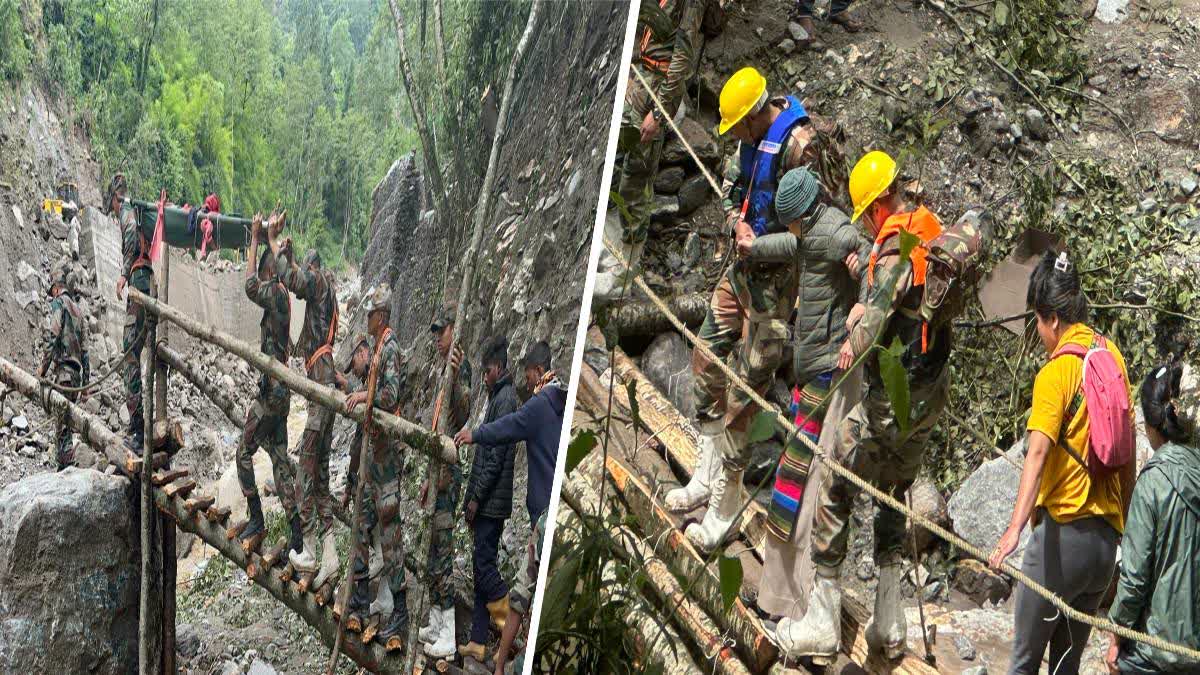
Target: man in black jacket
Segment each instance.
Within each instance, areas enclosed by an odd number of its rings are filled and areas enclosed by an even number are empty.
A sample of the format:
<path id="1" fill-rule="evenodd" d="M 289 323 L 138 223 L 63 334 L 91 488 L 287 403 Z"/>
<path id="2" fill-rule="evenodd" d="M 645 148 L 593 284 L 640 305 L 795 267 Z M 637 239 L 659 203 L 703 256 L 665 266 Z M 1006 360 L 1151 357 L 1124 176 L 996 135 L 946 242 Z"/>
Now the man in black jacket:
<path id="1" fill-rule="evenodd" d="M 508 588 L 497 566 L 498 546 L 505 522 L 512 514 L 514 444 L 480 445 L 476 447 L 466 494 L 465 518 L 474 535 L 473 570 L 475 603 L 469 643 L 459 647 L 459 653 L 483 662 L 490 618 L 502 632 L 508 612 Z M 507 372 L 507 339 L 501 336 L 488 340 L 483 347 L 483 377 L 489 396 L 484 423 L 493 421 L 516 410 L 519 403 L 511 378 Z"/>

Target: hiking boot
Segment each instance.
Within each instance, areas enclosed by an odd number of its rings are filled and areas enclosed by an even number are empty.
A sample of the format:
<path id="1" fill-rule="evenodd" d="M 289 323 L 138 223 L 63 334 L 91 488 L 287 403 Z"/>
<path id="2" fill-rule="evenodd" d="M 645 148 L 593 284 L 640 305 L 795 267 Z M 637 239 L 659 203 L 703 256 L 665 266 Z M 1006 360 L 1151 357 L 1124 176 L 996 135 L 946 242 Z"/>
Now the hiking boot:
<path id="1" fill-rule="evenodd" d="M 453 606 L 443 609 L 434 608 L 431 613 L 439 615 L 438 622 L 439 628 L 431 644 L 424 645 L 424 653 L 434 658 L 449 658 L 453 656 L 456 650 L 455 637 L 455 610 Z"/>
<path id="2" fill-rule="evenodd" d="M 483 664 L 486 652 L 484 645 L 474 642 L 470 642 L 458 647 L 458 653 L 464 657 L 470 657 Z"/>
<path id="3" fill-rule="evenodd" d="M 409 620 L 406 601 L 406 592 L 402 590 L 395 594 L 395 600 L 393 610 L 377 635 L 378 639 L 384 644 L 387 651 L 395 651 L 404 649 L 404 637 L 407 631 Z M 387 584 L 386 580 L 381 583 Z"/>
<path id="4" fill-rule="evenodd" d="M 291 551 L 288 556 L 288 559 L 297 570 L 303 572 L 315 572 L 319 567 L 314 553 L 317 549 L 317 540 L 315 534 L 304 534 L 302 541 L 303 546 L 300 551 Z"/>
<path id="5" fill-rule="evenodd" d="M 421 628 L 418 634 L 418 638 L 421 642 L 428 643 L 432 643 L 437 640 L 441 630 L 441 624 L 442 616 L 439 608 L 434 607 L 430 609 L 429 618 L 429 623 Z"/>
<path id="6" fill-rule="evenodd" d="M 322 555 L 319 571 L 314 579 L 312 588 L 315 589 L 321 588 L 325 581 L 337 574 L 340 569 L 340 561 L 336 547 L 336 541 L 334 532 L 331 526 L 325 534 L 322 544 Z"/>
<path id="7" fill-rule="evenodd" d="M 840 616 L 841 596 L 837 584 L 837 570 L 818 567 L 808 602 L 808 609 L 802 619 L 796 620 L 786 617 L 779 622 L 776 631 L 776 641 L 788 659 L 810 657 L 815 665 L 826 666 L 833 663 L 840 649 Z"/>
<path id="8" fill-rule="evenodd" d="M 371 603 L 369 611 L 370 615 L 375 615 L 386 616 L 392 613 L 393 605 L 393 598 L 388 581 L 380 577 L 378 584 L 378 588 L 376 597 Z"/>
<path id="9" fill-rule="evenodd" d="M 507 595 L 486 605 L 491 621 L 496 627 L 498 632 L 503 633 L 504 627 L 510 611 L 509 595 Z"/>
<path id="10" fill-rule="evenodd" d="M 708 552 L 716 548 L 737 531 L 734 521 L 741 505 L 742 491 L 741 487 L 743 471 L 730 470 L 723 462 L 712 483 L 708 509 L 702 522 L 690 524 L 685 531 L 687 538 L 704 552 Z M 729 452 L 728 433 L 724 433 L 714 438 L 716 451 L 723 457 Z"/>
<path id="11" fill-rule="evenodd" d="M 238 538 L 240 542 L 246 542 L 254 537 L 264 531 L 265 527 L 264 519 L 259 495 L 255 494 L 247 497 L 248 515 L 248 521 L 246 526 L 242 531 Z"/>
<path id="12" fill-rule="evenodd" d="M 303 532 L 298 514 L 294 514 L 290 520 L 290 537 L 287 549 L 288 552 L 294 551 L 300 553 L 304 551 Z"/>
<path id="13" fill-rule="evenodd" d="M 364 623 L 364 616 L 369 608 L 369 580 L 364 578 L 354 582 L 352 592 L 349 601 L 346 627 L 353 632 L 360 632 Z"/>
<path id="14" fill-rule="evenodd" d="M 890 561 L 879 567 L 879 580 L 876 591 L 874 612 L 866 628 L 865 635 L 869 650 L 882 652 L 887 659 L 896 659 L 903 655 L 907 647 L 906 643 L 907 629 L 901 594 L 901 569 L 899 561 Z"/>
<path id="15" fill-rule="evenodd" d="M 722 463 L 722 457 L 718 455 L 716 438 L 724 433 L 723 420 L 703 420 L 699 425 L 700 433 L 697 444 L 698 458 L 695 469 L 687 485 L 669 491 L 665 496 L 664 502 L 667 509 L 674 512 L 688 512 L 700 506 L 709 500 L 711 492 L 710 487 Z"/>
<path id="16" fill-rule="evenodd" d="M 844 30 L 848 33 L 856 33 L 865 29 L 865 25 L 854 18 L 849 10 L 843 11 L 830 17 L 831 22 L 841 25 Z"/>
<path id="17" fill-rule="evenodd" d="M 131 416 L 129 424 L 129 432 L 126 438 L 125 444 L 127 449 L 136 456 L 141 457 L 144 449 L 144 417 L 140 414 L 136 414 Z"/>

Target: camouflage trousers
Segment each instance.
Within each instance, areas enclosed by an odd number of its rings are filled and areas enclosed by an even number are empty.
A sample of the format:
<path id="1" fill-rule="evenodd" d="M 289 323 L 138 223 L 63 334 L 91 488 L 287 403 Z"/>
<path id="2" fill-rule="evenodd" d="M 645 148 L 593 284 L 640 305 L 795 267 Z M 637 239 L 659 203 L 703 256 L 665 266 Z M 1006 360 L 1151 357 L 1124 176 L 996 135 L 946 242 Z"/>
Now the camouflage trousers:
<path id="1" fill-rule="evenodd" d="M 327 407 L 309 400 L 306 405 L 307 419 L 297 453 L 296 497 L 302 529 L 306 534 L 322 536 L 333 523 L 332 500 L 329 488 L 329 461 L 335 412 Z M 333 386 L 333 363 L 332 356 L 327 355 L 320 358 L 308 374 L 310 380 L 326 386 Z"/>
<path id="2" fill-rule="evenodd" d="M 461 497 L 463 478 L 461 467 L 457 465 L 443 465 L 441 478 L 437 487 L 428 561 L 428 572 L 431 596 L 431 607 L 446 609 L 452 607 L 454 601 L 451 585 L 452 569 L 454 560 L 453 537 L 455 517 Z"/>
<path id="3" fill-rule="evenodd" d="M 242 434 L 236 456 L 237 475 L 243 494 L 247 497 L 259 495 L 253 467 L 253 456 L 260 447 L 266 450 L 271 461 L 275 485 L 283 508 L 289 516 L 295 512 L 294 487 L 295 483 L 294 470 L 287 453 L 287 420 L 290 409 L 290 392 L 283 386 L 275 383 L 268 395 L 257 397 L 247 412 Z"/>
<path id="4" fill-rule="evenodd" d="M 789 331 L 787 323 L 795 303 L 797 284 L 793 266 L 788 264 L 760 265 L 738 260 L 727 271 L 713 293 L 706 316 L 697 336 L 721 361 L 734 356 L 733 371 L 761 395 L 767 390 L 777 369 L 783 364 Z M 726 468 L 742 471 L 751 460 L 745 436 L 749 424 L 759 409 L 746 392 L 732 385 L 714 361 L 697 349 L 692 352 L 692 368 L 695 378 L 694 391 L 697 404 L 697 416 L 700 421 L 724 418 L 732 454 L 724 458 Z"/>
<path id="5" fill-rule="evenodd" d="M 533 603 L 540 567 L 540 560 L 543 540 L 545 536 L 546 513 L 545 510 L 537 520 L 532 532 L 525 564 L 519 572 L 516 582 L 510 595 L 510 609 L 522 617 L 526 617 Z M 523 672 L 524 656 L 531 650 L 527 648 L 520 651 L 514 662 L 514 672 Z"/>
<path id="6" fill-rule="evenodd" d="M 643 241 L 647 238 L 654 193 L 654 184 L 666 137 L 666 128 L 661 128 L 656 136 L 648 143 L 642 143 L 640 138 L 642 122 L 647 112 L 653 108 L 653 102 L 637 80 L 630 76 L 618 140 L 618 149 L 624 155 L 617 187 L 618 193 L 625 204 L 628 215 L 622 214 L 623 231 L 622 236 L 623 243 L 635 243 Z M 659 72 L 640 67 L 642 74 L 653 87 L 664 77 Z"/>
<path id="7" fill-rule="evenodd" d="M 393 595 L 406 589 L 406 577 L 404 563 L 404 550 L 403 523 L 400 513 L 400 478 L 403 472 L 403 460 L 399 443 L 382 434 L 371 439 L 369 479 L 363 490 L 363 509 L 357 547 L 354 552 L 352 567 L 356 580 L 366 579 L 369 572 L 370 549 L 375 537 L 379 537 L 382 553 L 381 582 L 386 580 Z"/>
<path id="8" fill-rule="evenodd" d="M 884 492 L 903 502 L 907 491 L 917 476 L 930 434 L 946 404 L 949 390 L 949 367 L 943 367 L 940 374 L 931 382 L 910 382 L 911 424 L 907 434 L 901 432 L 888 399 L 877 377 L 872 377 L 872 384 L 865 399 L 853 408 L 839 426 L 835 454 L 840 463 Z M 850 516 L 854 499 L 861 490 L 840 476 L 831 475 L 821 484 L 811 532 L 812 560 L 817 566 L 839 568 L 846 555 Z M 875 561 L 881 564 L 903 553 L 906 520 L 905 515 L 878 503 L 874 521 Z"/>
<path id="9" fill-rule="evenodd" d="M 55 444 L 57 469 L 61 470 L 75 464 L 75 458 L 73 445 L 74 435 L 64 416 L 59 416 L 57 423 L 56 440 Z M 78 387 L 82 385 L 80 371 L 73 366 L 65 364 L 59 364 L 54 367 L 51 377 L 56 384 L 66 387 Z M 76 402 L 80 394 L 76 392 L 62 393 L 69 401 Z"/>
<path id="10" fill-rule="evenodd" d="M 143 307 L 131 300 L 127 300 L 122 342 L 122 352 L 124 356 L 123 380 L 126 396 L 126 407 L 129 414 L 130 433 L 142 432 L 143 415 L 141 358 L 145 340 L 145 333 L 148 322 L 156 320 Z M 128 282 L 129 286 L 151 297 L 157 297 L 153 274 L 146 266 L 133 271 L 132 277 Z"/>

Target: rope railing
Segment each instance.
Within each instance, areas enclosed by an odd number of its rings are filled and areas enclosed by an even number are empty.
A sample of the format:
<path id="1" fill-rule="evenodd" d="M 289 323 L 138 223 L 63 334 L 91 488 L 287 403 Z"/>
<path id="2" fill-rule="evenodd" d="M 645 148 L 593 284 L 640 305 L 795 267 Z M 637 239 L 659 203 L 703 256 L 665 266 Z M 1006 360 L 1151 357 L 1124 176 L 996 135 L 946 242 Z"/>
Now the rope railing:
<path id="1" fill-rule="evenodd" d="M 634 283 L 687 341 L 704 355 L 729 378 L 730 383 L 740 389 L 757 405 L 765 411 L 773 411 L 779 426 L 805 445 L 834 473 L 868 493 L 877 501 L 900 513 L 940 538 L 986 563 L 990 557 L 987 553 L 888 495 L 837 461 L 806 436 L 774 406 L 767 401 L 703 343 L 670 309 L 667 305 L 646 283 L 639 272 L 631 268 L 618 246 L 604 236 L 603 243 Z M 1000 569 L 1049 602 L 1067 618 L 1087 624 L 1096 629 L 1112 633 L 1122 638 L 1147 644 L 1157 649 L 1200 661 L 1200 651 L 1116 624 L 1106 618 L 1090 615 L 1075 608 L 1060 597 L 1007 562 L 1001 564 Z M 682 135 L 659 98 L 634 65 L 629 68 L 645 89 L 679 138 L 686 151 L 718 194 L 721 190 L 692 147 Z"/>

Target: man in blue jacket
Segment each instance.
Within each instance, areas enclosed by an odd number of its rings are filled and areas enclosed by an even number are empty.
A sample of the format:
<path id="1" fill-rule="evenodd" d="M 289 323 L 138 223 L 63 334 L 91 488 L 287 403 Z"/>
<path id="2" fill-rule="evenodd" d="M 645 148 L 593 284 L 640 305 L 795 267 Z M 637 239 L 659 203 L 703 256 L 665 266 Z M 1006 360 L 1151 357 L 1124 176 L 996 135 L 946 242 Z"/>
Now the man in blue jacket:
<path id="1" fill-rule="evenodd" d="M 524 373 L 528 389 L 534 392 L 533 396 L 514 412 L 472 430 L 464 429 L 455 436 L 455 444 L 499 444 L 525 442 L 528 461 L 528 485 L 526 501 L 531 523 L 537 524 L 548 508 L 564 417 L 567 388 L 551 368 L 551 353 L 548 344 L 543 341 L 535 344 L 524 358 Z M 537 580 L 524 573 L 514 590 L 510 616 L 503 627 L 496 660 L 498 670 L 503 667 L 509 649 L 528 609 Z M 530 558 L 535 570 L 541 545 L 538 526 L 534 526 Z"/>

